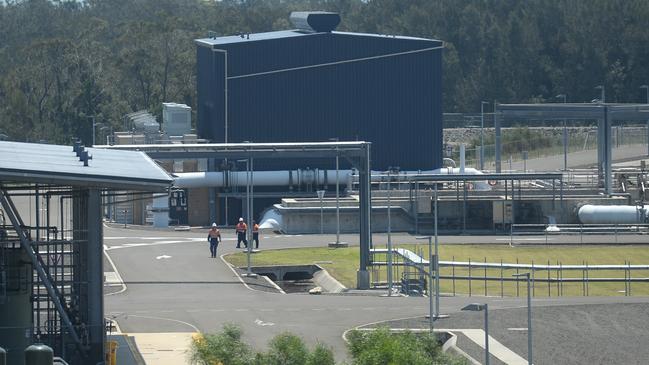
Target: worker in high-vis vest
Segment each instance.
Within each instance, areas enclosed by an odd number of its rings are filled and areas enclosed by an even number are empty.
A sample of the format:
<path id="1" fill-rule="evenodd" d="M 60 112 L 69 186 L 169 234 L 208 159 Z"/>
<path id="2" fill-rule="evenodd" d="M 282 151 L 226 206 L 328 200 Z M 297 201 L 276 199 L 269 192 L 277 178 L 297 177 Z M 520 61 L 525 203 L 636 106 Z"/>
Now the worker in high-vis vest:
<path id="1" fill-rule="evenodd" d="M 239 218 L 239 221 L 235 228 L 237 235 L 237 248 L 240 248 L 240 243 L 243 242 L 246 249 L 248 246 L 248 242 L 246 236 L 247 230 L 247 226 L 243 219 L 244 218 Z"/>
<path id="2" fill-rule="evenodd" d="M 208 233 L 208 237 L 207 238 L 210 245 L 210 248 L 211 258 L 215 258 L 217 253 L 217 249 L 218 245 L 221 240 L 221 236 L 220 231 L 217 227 L 216 223 L 212 223 L 212 227 Z"/>
<path id="3" fill-rule="evenodd" d="M 253 241 L 255 244 L 255 248 L 259 248 L 259 223 L 258 225 L 256 221 L 253 221 Z"/>

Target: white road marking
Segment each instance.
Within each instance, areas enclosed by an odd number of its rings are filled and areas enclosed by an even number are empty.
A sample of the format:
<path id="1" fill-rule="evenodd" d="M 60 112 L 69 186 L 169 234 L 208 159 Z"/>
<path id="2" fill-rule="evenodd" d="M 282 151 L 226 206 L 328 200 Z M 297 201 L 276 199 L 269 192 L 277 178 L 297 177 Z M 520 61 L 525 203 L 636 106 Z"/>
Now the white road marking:
<path id="1" fill-rule="evenodd" d="M 275 323 L 269 322 L 265 322 L 259 319 L 255 319 L 254 323 L 258 325 L 259 326 L 273 326 L 274 324 Z"/>
<path id="2" fill-rule="evenodd" d="M 159 260 L 164 259 L 168 259 L 172 257 L 173 256 L 165 255 L 159 255 L 161 256 L 157 256 L 156 259 Z"/>
<path id="3" fill-rule="evenodd" d="M 532 237 L 528 238 L 520 238 L 517 237 L 513 238 L 514 241 L 546 241 L 544 240 L 550 241 L 555 240 L 554 238 L 550 238 L 540 237 L 536 238 Z M 496 238 L 497 241 L 508 241 L 513 240 L 509 238 Z"/>
<path id="4" fill-rule="evenodd" d="M 507 328 L 507 330 L 512 331 L 526 331 L 529 329 L 525 328 Z"/>
<path id="5" fill-rule="evenodd" d="M 529 362 L 496 340 L 491 336 L 489 336 L 490 354 L 509 365 L 524 365 Z M 448 331 L 452 331 L 461 332 L 480 347 L 485 348 L 485 334 L 483 329 L 457 329 Z"/>

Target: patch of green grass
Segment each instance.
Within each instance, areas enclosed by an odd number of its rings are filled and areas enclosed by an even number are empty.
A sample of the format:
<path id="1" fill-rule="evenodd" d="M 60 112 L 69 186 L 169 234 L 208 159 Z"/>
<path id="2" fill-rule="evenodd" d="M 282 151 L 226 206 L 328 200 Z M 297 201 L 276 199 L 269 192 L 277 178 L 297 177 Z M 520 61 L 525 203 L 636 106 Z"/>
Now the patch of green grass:
<path id="1" fill-rule="evenodd" d="M 544 265 L 581 265 L 624 264 L 627 260 L 632 264 L 649 264 L 649 248 L 645 246 L 540 246 L 512 247 L 501 245 L 440 245 L 440 261 L 498 262 Z M 276 265 L 309 264 L 317 263 L 347 287 L 353 288 L 356 284 L 356 273 L 359 263 L 358 246 L 347 248 L 301 248 L 263 251 L 255 254 L 252 259 L 252 265 Z M 485 295 L 503 295 L 507 296 L 526 295 L 526 284 L 521 281 L 518 285 L 514 282 L 484 281 L 485 269 L 480 269 L 454 269 L 455 276 L 471 276 L 473 280 L 445 279 L 440 282 L 442 292 L 449 293 Z M 556 296 L 560 293 L 565 296 L 583 295 L 587 289 L 589 295 L 607 296 L 624 295 L 625 282 L 607 283 L 589 283 L 587 288 L 581 283 L 564 283 L 561 287 L 556 283 L 544 283 L 536 281 L 534 285 L 534 296 Z M 588 278 L 624 278 L 624 271 L 603 271 L 589 270 Z M 583 278 L 586 272 L 565 270 L 561 273 L 553 270 L 549 272 L 550 278 Z M 487 269 L 486 276 L 496 278 L 510 278 L 516 270 Z M 649 283 L 631 283 L 632 295 L 649 295 Z M 243 266 L 246 262 L 245 252 L 226 256 L 228 261 L 237 266 Z M 419 245 L 398 245 L 417 253 L 428 258 L 427 245 Z M 372 272 L 372 281 L 384 281 L 387 275 L 385 267 Z M 649 271 L 632 271 L 632 277 L 649 277 Z M 401 278 L 404 268 L 395 265 L 393 278 Z M 548 279 L 548 271 L 535 271 L 536 279 Z M 453 275 L 453 268 L 441 268 L 440 275 Z M 374 261 L 387 261 L 385 255 L 375 255 Z"/>

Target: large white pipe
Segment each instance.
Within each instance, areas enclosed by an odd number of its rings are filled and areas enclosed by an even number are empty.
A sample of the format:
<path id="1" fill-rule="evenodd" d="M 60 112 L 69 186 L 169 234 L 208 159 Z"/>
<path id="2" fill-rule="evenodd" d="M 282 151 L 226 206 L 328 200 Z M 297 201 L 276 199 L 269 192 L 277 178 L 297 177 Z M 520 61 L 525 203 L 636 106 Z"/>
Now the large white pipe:
<path id="1" fill-rule="evenodd" d="M 254 186 L 280 186 L 314 184 L 336 184 L 336 170 L 323 170 L 319 169 L 307 170 L 298 169 L 290 171 L 254 171 Z M 246 171 L 221 171 L 219 172 L 200 172 L 176 173 L 174 183 L 175 187 L 182 188 L 221 187 L 230 186 L 241 187 L 246 186 Z M 451 175 L 462 174 L 461 168 L 448 167 L 429 171 L 401 171 L 398 176 L 392 175 L 393 180 L 404 180 L 408 177 L 424 174 L 432 174 Z M 352 177 L 356 172 L 352 170 L 340 170 L 338 176 L 338 184 L 343 185 L 350 185 Z M 372 171 L 371 182 L 388 181 L 385 173 L 378 171 Z M 489 186 L 486 182 L 476 181 L 474 185 L 476 190 L 490 190 Z M 464 174 L 471 175 L 479 175 L 483 172 L 473 168 L 464 168 Z"/>
<path id="2" fill-rule="evenodd" d="M 272 208 L 265 211 L 260 221 L 259 229 L 263 230 L 265 229 L 269 229 L 273 231 L 283 231 L 283 219 L 281 214 L 276 208 Z"/>
<path id="3" fill-rule="evenodd" d="M 579 208 L 578 214 L 579 220 L 584 224 L 630 224 L 645 223 L 647 215 L 648 209 L 643 207 L 635 206 L 609 205 L 585 205 Z"/>

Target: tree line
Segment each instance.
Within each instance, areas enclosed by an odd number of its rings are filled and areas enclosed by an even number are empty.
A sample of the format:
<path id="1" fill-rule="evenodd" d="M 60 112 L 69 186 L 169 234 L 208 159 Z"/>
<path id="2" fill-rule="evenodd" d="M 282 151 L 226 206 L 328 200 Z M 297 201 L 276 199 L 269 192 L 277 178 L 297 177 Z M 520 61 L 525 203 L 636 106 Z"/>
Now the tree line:
<path id="1" fill-rule="evenodd" d="M 649 2 L 642 0 L 227 0 L 218 1 L 197 0 L 4 0 L 0 6 L 0 133 L 10 140 L 67 143 L 75 135 L 90 143 L 94 122 L 96 131 L 123 130 L 124 114 L 146 108 L 160 117 L 162 101 L 186 103 L 196 109 L 195 39 L 206 36 L 209 30 L 221 35 L 260 32 L 292 28 L 288 19 L 291 10 L 323 10 L 340 12 L 342 20 L 338 30 L 413 36 L 438 39 L 445 41 L 443 74 L 444 112 L 479 112 L 481 101 L 517 102 L 560 102 L 556 95 L 565 94 L 568 102 L 586 102 L 599 96 L 598 84 L 605 86 L 607 102 L 646 102 L 645 91 L 639 86 L 649 84 L 649 34 L 646 30 L 646 21 L 649 17 Z"/>

